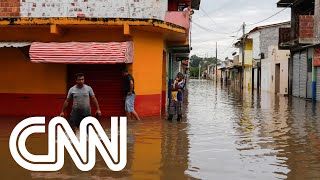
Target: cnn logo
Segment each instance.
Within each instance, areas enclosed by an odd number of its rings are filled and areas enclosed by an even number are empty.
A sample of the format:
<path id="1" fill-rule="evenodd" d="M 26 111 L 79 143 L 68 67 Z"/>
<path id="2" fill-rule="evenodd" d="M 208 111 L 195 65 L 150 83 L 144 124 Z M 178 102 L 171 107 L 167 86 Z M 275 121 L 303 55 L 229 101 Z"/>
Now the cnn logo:
<path id="1" fill-rule="evenodd" d="M 96 158 L 96 148 L 103 158 L 107 166 L 113 171 L 121 171 L 127 164 L 127 117 L 120 117 L 121 124 L 118 127 L 119 119 L 116 117 L 111 117 L 111 138 L 110 141 L 98 120 L 93 117 L 88 117 L 82 120 L 80 126 L 80 138 L 78 139 L 72 130 L 67 120 L 62 117 L 55 117 L 49 122 L 48 129 L 48 154 L 44 155 L 34 155 L 29 152 L 26 147 L 26 141 L 29 136 L 34 133 L 45 133 L 45 117 L 31 117 L 22 121 L 16 126 L 11 134 L 9 142 L 9 146 L 11 154 L 15 161 L 22 167 L 31 171 L 58 171 L 64 166 L 64 150 L 67 150 L 78 169 L 82 171 L 90 171 L 95 166 Z"/>

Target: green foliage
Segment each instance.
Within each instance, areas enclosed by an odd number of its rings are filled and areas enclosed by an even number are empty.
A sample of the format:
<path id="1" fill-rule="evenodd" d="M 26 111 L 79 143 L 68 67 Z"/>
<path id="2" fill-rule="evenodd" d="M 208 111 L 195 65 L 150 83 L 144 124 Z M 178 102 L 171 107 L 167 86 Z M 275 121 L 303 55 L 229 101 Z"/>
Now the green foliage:
<path id="1" fill-rule="evenodd" d="M 205 58 L 199 57 L 196 55 L 192 55 L 190 59 L 190 64 L 191 68 L 199 68 L 199 64 L 201 64 L 201 68 L 202 70 L 207 68 L 207 66 L 212 64 L 216 64 L 216 58 L 214 57 Z M 221 60 L 218 60 L 218 65 L 220 65 Z M 190 68 L 190 72 L 191 74 L 191 70 Z M 199 76 L 197 75 L 196 75 L 197 77 Z"/>
<path id="2" fill-rule="evenodd" d="M 190 67 L 190 76 L 193 77 L 197 77 L 198 79 L 199 75 L 199 68 L 197 67 Z"/>

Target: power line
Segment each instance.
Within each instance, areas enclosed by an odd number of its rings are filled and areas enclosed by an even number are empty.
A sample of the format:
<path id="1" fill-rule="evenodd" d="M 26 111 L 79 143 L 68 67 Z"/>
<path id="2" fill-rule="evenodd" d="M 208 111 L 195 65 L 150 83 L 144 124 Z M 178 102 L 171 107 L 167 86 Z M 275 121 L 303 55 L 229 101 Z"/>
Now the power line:
<path id="1" fill-rule="evenodd" d="M 193 24 L 202 29 L 208 32 L 213 32 L 217 34 L 225 34 L 226 35 L 234 33 L 232 32 L 227 33 L 225 32 L 220 32 L 216 30 L 212 29 L 210 29 L 199 24 L 194 22 L 195 21 L 191 21 Z"/>
<path id="2" fill-rule="evenodd" d="M 299 0 L 295 0 L 294 2 L 290 3 L 290 5 L 289 5 L 283 9 L 272 15 L 262 20 L 255 23 L 249 24 L 246 26 L 252 26 L 263 22 L 270 19 L 275 16 L 279 14 L 285 10 L 290 7 Z"/>
<path id="3" fill-rule="evenodd" d="M 217 12 L 232 4 L 234 0 L 231 0 L 227 2 L 213 11 L 209 12 L 208 14 L 216 13 Z M 199 19 L 205 16 L 201 16 L 195 19 L 195 20 Z"/>
<path id="4" fill-rule="evenodd" d="M 263 22 L 270 19 L 275 16 L 279 14 L 285 10 L 287 10 L 285 9 L 287 8 L 283 9 L 280 11 L 274 14 L 267 18 L 262 20 L 255 23 L 249 24 L 246 26 L 252 26 Z"/>
<path id="5" fill-rule="evenodd" d="M 194 21 L 191 20 L 192 23 L 202 29 L 208 32 L 213 32 L 214 33 L 228 35 L 238 32 L 240 29 L 235 30 L 237 31 L 229 32 L 221 32 L 214 29 L 210 29 L 199 24 L 194 22 Z"/>
<path id="6" fill-rule="evenodd" d="M 216 25 L 216 26 L 221 28 L 222 29 L 226 29 L 223 27 L 218 25 L 218 23 L 217 23 L 213 20 L 211 16 L 207 15 L 209 14 L 207 13 L 206 12 L 201 6 L 200 8 L 211 21 L 212 23 Z M 226 33 L 226 34 L 230 34 L 235 32 L 228 32 L 230 33 Z"/>
<path id="7" fill-rule="evenodd" d="M 230 46 L 227 46 L 229 47 L 225 50 L 224 50 L 222 54 L 224 54 L 231 48 L 232 48 L 233 45 L 235 41 L 236 40 L 239 33 L 242 29 L 242 25 L 241 25 L 237 33 L 232 42 Z"/>

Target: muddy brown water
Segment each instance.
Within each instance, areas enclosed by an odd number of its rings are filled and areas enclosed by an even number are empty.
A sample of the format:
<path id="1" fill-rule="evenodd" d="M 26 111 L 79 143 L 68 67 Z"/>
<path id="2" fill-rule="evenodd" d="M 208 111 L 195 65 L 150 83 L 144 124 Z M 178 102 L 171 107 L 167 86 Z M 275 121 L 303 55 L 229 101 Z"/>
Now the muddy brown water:
<path id="1" fill-rule="evenodd" d="M 242 93 L 231 87 L 216 85 L 211 81 L 201 80 L 190 80 L 184 103 L 184 118 L 182 122 L 168 121 L 163 117 L 144 118 L 141 122 L 128 121 L 128 162 L 126 168 L 120 172 L 113 172 L 109 170 L 98 153 L 96 165 L 90 172 L 82 172 L 77 169 L 70 157 L 66 154 L 64 167 L 58 172 L 31 172 L 23 169 L 14 161 L 10 153 L 8 143 L 10 134 L 15 125 L 23 119 L 3 117 L 0 118 L 0 179 L 119 179 L 159 179 L 168 180 L 191 179 L 241 179 L 267 179 L 320 179 L 320 104 L 313 104 L 312 102 L 297 98 L 276 96 L 269 93 L 246 92 Z M 47 140 L 45 135 L 32 135 L 27 141 L 27 147 L 30 152 L 36 154 L 47 154 Z M 108 120 L 103 120 L 102 124 L 108 132 Z"/>

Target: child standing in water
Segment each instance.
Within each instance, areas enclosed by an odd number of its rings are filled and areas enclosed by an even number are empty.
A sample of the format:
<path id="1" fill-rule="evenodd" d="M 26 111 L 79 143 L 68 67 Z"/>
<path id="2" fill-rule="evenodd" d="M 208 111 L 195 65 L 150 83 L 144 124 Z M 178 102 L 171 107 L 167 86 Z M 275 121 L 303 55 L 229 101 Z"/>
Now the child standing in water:
<path id="1" fill-rule="evenodd" d="M 172 120 L 174 115 L 177 115 L 177 119 L 179 122 L 182 118 L 182 106 L 183 96 L 183 92 L 185 85 L 183 74 L 179 72 L 177 75 L 175 80 L 171 87 L 171 91 L 172 91 L 171 95 L 171 100 L 168 113 L 169 113 L 168 120 Z"/>

